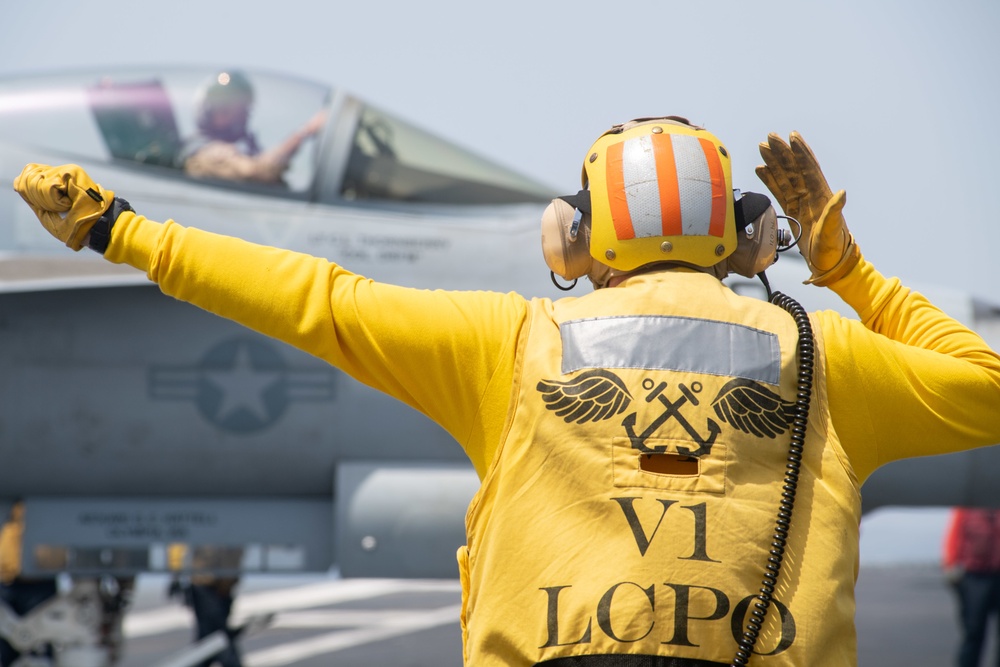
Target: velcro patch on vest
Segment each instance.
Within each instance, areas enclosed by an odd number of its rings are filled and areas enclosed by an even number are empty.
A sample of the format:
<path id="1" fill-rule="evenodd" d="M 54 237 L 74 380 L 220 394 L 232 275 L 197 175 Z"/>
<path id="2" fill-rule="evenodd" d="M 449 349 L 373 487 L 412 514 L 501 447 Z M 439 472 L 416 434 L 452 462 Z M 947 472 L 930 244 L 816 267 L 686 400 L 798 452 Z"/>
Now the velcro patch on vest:
<path id="1" fill-rule="evenodd" d="M 781 362 L 778 335 L 738 324 L 704 319 L 669 316 L 633 316 L 605 317 L 567 321 L 560 325 L 562 348 L 562 373 L 567 374 L 583 369 L 598 368 L 613 368 L 682 371 L 745 379 L 776 386 L 779 382 Z"/>

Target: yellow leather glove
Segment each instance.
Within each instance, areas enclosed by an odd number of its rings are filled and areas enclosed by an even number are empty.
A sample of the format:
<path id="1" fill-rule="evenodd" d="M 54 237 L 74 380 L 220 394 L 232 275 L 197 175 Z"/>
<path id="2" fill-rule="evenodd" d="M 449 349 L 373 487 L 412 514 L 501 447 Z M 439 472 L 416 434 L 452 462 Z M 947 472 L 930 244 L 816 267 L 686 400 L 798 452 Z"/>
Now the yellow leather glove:
<path id="1" fill-rule="evenodd" d="M 786 215 L 799 221 L 802 226 L 798 247 L 813 275 L 804 283 L 825 286 L 835 282 L 847 274 L 858 262 L 861 255 L 853 237 L 847 227 L 842 211 L 846 201 L 846 191 L 832 192 L 811 149 L 797 132 L 791 132 L 789 144 L 774 133 L 769 134 L 767 143 L 760 143 L 760 152 L 765 164 L 756 168 L 757 175 L 774 196 Z"/>
<path id="2" fill-rule="evenodd" d="M 113 203 L 114 193 L 93 182 L 82 168 L 74 164 L 51 166 L 32 163 L 25 166 L 20 175 L 13 181 L 13 187 L 32 209 L 46 230 L 75 251 L 79 251 L 94 224 Z"/>

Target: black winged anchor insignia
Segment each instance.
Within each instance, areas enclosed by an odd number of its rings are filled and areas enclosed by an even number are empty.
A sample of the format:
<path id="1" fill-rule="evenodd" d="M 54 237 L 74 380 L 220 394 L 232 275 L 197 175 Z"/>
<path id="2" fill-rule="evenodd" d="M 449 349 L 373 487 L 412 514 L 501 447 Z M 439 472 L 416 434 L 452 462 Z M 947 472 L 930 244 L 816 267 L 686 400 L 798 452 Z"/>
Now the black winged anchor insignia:
<path id="1" fill-rule="evenodd" d="M 568 381 L 540 380 L 535 388 L 541 393 L 546 408 L 554 412 L 567 423 L 595 422 L 608 419 L 625 411 L 633 400 L 629 390 L 618 376 L 606 370 L 596 369 L 587 371 Z M 785 400 L 759 382 L 738 378 L 725 383 L 711 404 L 720 421 L 748 434 L 772 439 L 788 430 L 795 412 L 795 404 Z M 659 400 L 665 411 L 640 433 L 636 433 L 636 412 L 631 412 L 622 422 L 634 448 L 645 453 L 663 453 L 665 445 L 649 447 L 645 442 L 655 434 L 663 423 L 673 418 L 688 432 L 697 447 L 693 449 L 678 448 L 678 453 L 696 457 L 708 454 L 722 428 L 711 419 L 706 420 L 708 435 L 703 437 L 679 410 L 687 403 L 697 407 L 699 403 L 696 394 L 702 390 L 702 384 L 696 381 L 689 387 L 683 383 L 677 385 L 682 395 L 676 400 L 671 400 L 662 393 L 668 387 L 664 381 L 657 385 L 648 378 L 642 386 L 651 391 L 645 401 Z"/>
<path id="2" fill-rule="evenodd" d="M 550 380 L 540 380 L 536 387 L 541 394 L 547 408 L 553 411 L 567 423 L 576 422 L 582 424 L 588 421 L 600 421 L 621 413 L 627 408 L 633 398 L 619 377 L 605 370 L 598 369 L 585 372 L 566 382 Z"/>
<path id="3" fill-rule="evenodd" d="M 793 419 L 795 411 L 795 404 L 785 400 L 758 382 L 739 378 L 729 382 L 721 388 L 712 405 L 718 417 L 724 422 L 746 433 L 762 437 L 774 438 L 787 430 Z"/>

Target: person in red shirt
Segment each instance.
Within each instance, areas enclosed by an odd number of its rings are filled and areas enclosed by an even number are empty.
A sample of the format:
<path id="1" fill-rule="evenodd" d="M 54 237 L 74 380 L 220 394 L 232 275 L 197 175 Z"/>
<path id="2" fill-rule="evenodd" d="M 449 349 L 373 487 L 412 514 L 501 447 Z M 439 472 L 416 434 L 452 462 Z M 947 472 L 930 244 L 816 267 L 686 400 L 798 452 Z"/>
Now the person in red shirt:
<path id="1" fill-rule="evenodd" d="M 946 577 L 955 589 L 958 598 L 962 635 L 957 661 L 958 667 L 977 667 L 980 662 L 990 615 L 1000 614 L 1000 509 L 957 508 L 953 510 L 944 541 L 943 566 Z M 996 664 L 1000 664 L 999 650 Z"/>

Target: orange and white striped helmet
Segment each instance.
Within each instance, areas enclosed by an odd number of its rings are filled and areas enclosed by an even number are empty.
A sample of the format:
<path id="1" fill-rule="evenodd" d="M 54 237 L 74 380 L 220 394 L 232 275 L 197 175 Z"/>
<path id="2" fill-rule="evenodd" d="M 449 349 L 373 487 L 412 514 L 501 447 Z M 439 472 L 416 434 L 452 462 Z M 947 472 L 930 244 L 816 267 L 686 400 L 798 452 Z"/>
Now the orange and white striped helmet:
<path id="1" fill-rule="evenodd" d="M 584 161 L 583 180 L 591 199 L 591 226 L 590 252 L 593 258 L 617 271 L 629 271 L 652 262 L 677 261 L 708 267 L 720 262 L 736 250 L 737 244 L 730 157 L 719 138 L 677 116 L 652 119 L 638 119 L 612 128 L 594 143 Z"/>

